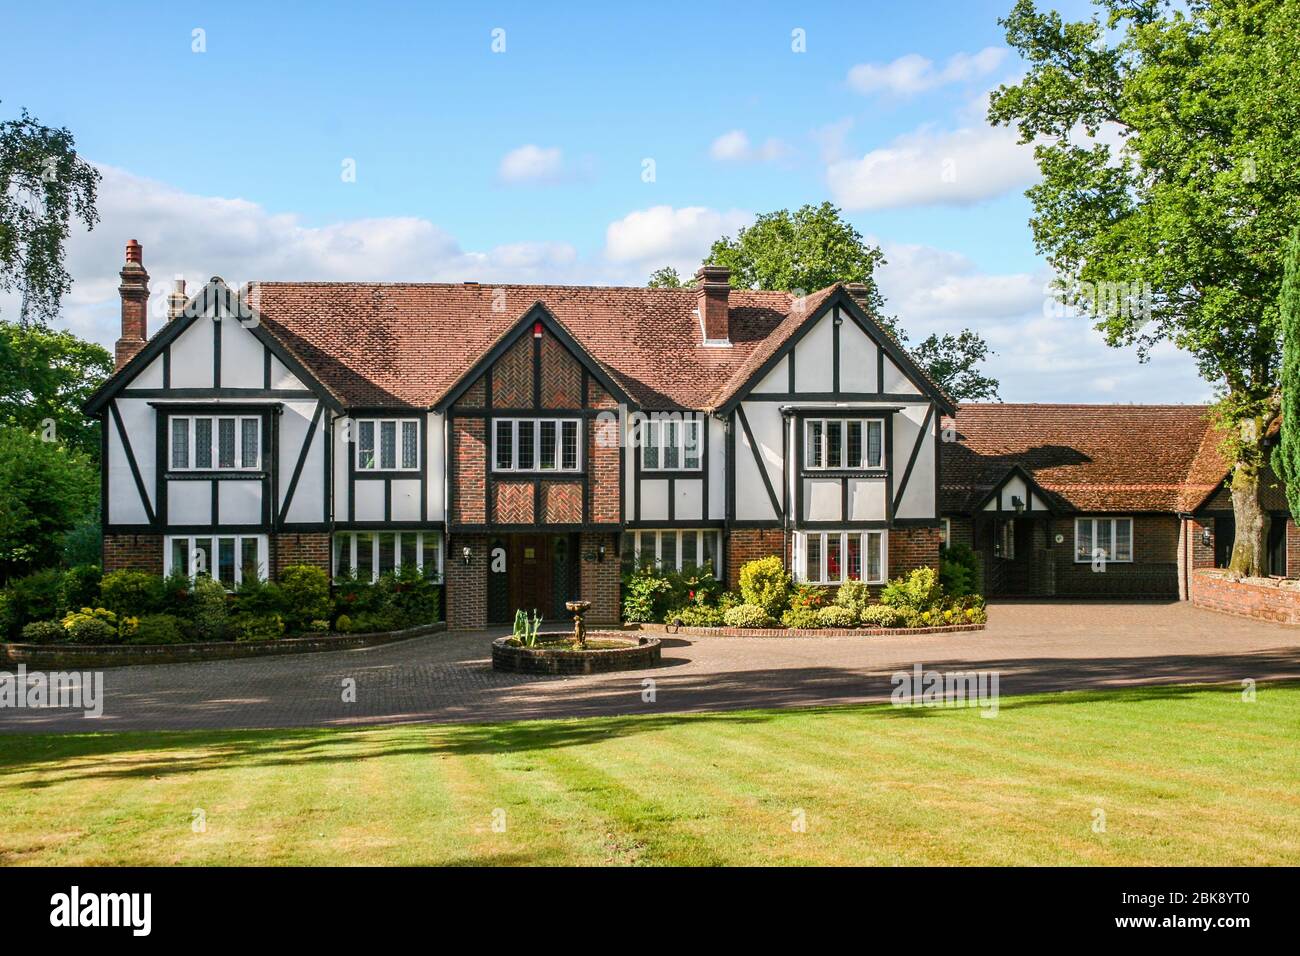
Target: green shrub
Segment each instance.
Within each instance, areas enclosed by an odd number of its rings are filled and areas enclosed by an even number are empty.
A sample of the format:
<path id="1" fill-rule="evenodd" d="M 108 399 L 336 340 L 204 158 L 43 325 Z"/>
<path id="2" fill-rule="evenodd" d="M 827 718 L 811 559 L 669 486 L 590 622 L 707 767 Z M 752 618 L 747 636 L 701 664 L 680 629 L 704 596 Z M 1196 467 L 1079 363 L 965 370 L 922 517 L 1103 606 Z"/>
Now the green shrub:
<path id="1" fill-rule="evenodd" d="M 140 618 L 132 634 L 126 638 L 126 643 L 137 645 L 163 645 L 185 643 L 186 638 L 181 619 L 171 614 L 152 614 Z"/>
<path id="2" fill-rule="evenodd" d="M 339 633 L 350 633 L 353 629 L 353 624 L 349 615 L 345 614 L 341 614 L 337 619 L 334 626 Z"/>
<path id="3" fill-rule="evenodd" d="M 764 607 L 756 604 L 741 604 L 724 612 L 724 622 L 726 626 L 742 628 L 764 628 L 773 626 L 775 622 L 772 617 Z"/>
<path id="4" fill-rule="evenodd" d="M 8 640 L 15 634 L 21 634 L 21 628 L 15 615 L 11 597 L 8 591 L 0 591 L 0 642 Z"/>
<path id="5" fill-rule="evenodd" d="M 939 578 L 944 594 L 953 597 L 961 597 L 976 593 L 978 574 L 978 557 L 971 547 L 964 544 L 954 544 L 941 549 Z"/>
<path id="6" fill-rule="evenodd" d="M 352 632 L 365 634 L 388 631 L 399 630 L 404 627 L 404 623 L 399 613 L 395 610 L 390 608 L 385 610 L 359 613 L 352 619 Z"/>
<path id="7" fill-rule="evenodd" d="M 665 616 L 665 624 L 676 624 L 689 627 L 719 627 L 724 625 L 724 612 L 719 607 L 699 604 L 691 604 L 670 612 Z"/>
<path id="8" fill-rule="evenodd" d="M 830 628 L 852 628 L 858 625 L 858 614 L 848 608 L 832 605 L 816 611 L 817 616 L 822 626 Z"/>
<path id="9" fill-rule="evenodd" d="M 320 568 L 308 565 L 292 565 L 283 569 L 278 576 L 279 590 L 283 600 L 284 618 L 288 627 L 295 631 L 305 629 L 312 620 L 329 616 L 331 607 L 328 575 Z"/>
<path id="10" fill-rule="evenodd" d="M 803 629 L 816 629 L 822 627 L 819 615 L 819 609 L 804 606 L 798 607 L 793 606 L 782 614 L 781 622 L 786 628 Z"/>
<path id="11" fill-rule="evenodd" d="M 873 600 L 869 586 L 860 581 L 852 580 L 843 583 L 836 592 L 834 602 L 835 606 L 847 609 L 856 615 L 860 615 L 865 608 L 873 605 Z"/>
<path id="12" fill-rule="evenodd" d="M 170 614 L 187 621 L 194 612 L 194 604 L 192 588 L 193 582 L 183 570 L 176 570 L 170 575 L 162 579 L 159 586 L 159 613 Z"/>
<path id="13" fill-rule="evenodd" d="M 122 570 L 103 575 L 100 590 L 100 604 L 120 616 L 143 616 L 159 611 L 162 599 L 162 582 L 159 576 L 136 570 Z"/>
<path id="14" fill-rule="evenodd" d="M 881 603 L 911 611 L 922 611 L 935 608 L 941 599 L 942 591 L 933 568 L 924 567 L 913 570 L 906 578 L 900 577 L 889 582 L 881 592 Z"/>
<path id="15" fill-rule="evenodd" d="M 61 620 L 67 642 L 74 644 L 99 645 L 114 644 L 121 642 L 118 617 L 113 611 L 103 608 L 94 608 L 87 607 L 69 613 Z"/>
<path id="16" fill-rule="evenodd" d="M 277 584 L 250 576 L 242 581 L 234 591 L 232 614 L 239 613 L 255 615 L 267 615 L 278 614 L 283 617 L 286 609 L 286 598 Z"/>
<path id="17" fill-rule="evenodd" d="M 206 575 L 199 575 L 194 580 L 191 593 L 192 609 L 192 633 L 197 641 L 221 641 L 229 639 L 229 600 L 224 587 L 220 582 Z"/>
<path id="18" fill-rule="evenodd" d="M 9 634 L 17 634 L 27 623 L 54 619 L 62 616 L 69 609 L 60 604 L 60 596 L 63 585 L 63 572 L 52 568 L 33 573 L 24 577 L 11 579 L 7 587 L 9 627 Z"/>
<path id="19" fill-rule="evenodd" d="M 629 622 L 653 622 L 662 620 L 670 605 L 673 587 L 672 582 L 652 565 L 642 564 L 624 575 L 623 600 L 623 619 Z"/>
<path id="20" fill-rule="evenodd" d="M 746 603 L 762 607 L 769 617 L 777 617 L 789 606 L 790 594 L 790 579 L 780 558 L 774 555 L 748 562 L 742 566 L 739 576 L 740 592 Z"/>
<path id="21" fill-rule="evenodd" d="M 67 632 L 60 622 L 51 620 L 30 622 L 23 626 L 20 636 L 21 642 L 33 644 L 49 644 L 62 642 L 67 639 Z"/>
<path id="22" fill-rule="evenodd" d="M 815 611 L 827 605 L 830 599 L 827 589 L 822 586 L 805 583 L 795 584 L 790 593 L 789 605 L 791 609 L 798 609 Z"/>
<path id="23" fill-rule="evenodd" d="M 324 619 L 320 619 L 310 622 L 310 633 L 327 633 L 330 629 L 330 624 L 328 620 Z"/>
<path id="24" fill-rule="evenodd" d="M 65 612 L 70 609 L 101 604 L 101 590 L 102 570 L 96 565 L 90 564 L 73 567 L 64 572 L 59 593 L 60 609 Z"/>
<path id="25" fill-rule="evenodd" d="M 724 612 L 745 603 L 737 592 L 726 591 L 719 596 L 717 605 L 719 609 Z"/>
<path id="26" fill-rule="evenodd" d="M 433 623 L 439 620 L 441 615 L 441 588 L 437 583 L 423 576 L 415 566 L 405 566 L 394 574 L 382 576 L 378 585 L 386 594 L 385 608 L 391 610 L 400 622 L 399 627 L 413 627 Z"/>
<path id="27" fill-rule="evenodd" d="M 868 605 L 860 611 L 858 617 L 862 626 L 872 628 L 890 628 L 899 627 L 906 618 L 906 614 L 898 608 L 882 604 Z"/>
<path id="28" fill-rule="evenodd" d="M 236 642 L 255 642 L 278 639 L 285 633 L 285 622 L 279 613 L 257 614 L 240 611 L 229 616 L 228 629 Z"/>

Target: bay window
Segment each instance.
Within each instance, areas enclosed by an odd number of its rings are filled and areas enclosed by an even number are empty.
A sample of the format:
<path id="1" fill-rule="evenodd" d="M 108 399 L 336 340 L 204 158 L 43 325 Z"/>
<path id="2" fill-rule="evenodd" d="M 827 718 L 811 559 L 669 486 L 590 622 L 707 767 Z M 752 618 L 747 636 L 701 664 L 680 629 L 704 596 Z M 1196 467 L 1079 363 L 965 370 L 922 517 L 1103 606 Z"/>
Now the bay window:
<path id="1" fill-rule="evenodd" d="M 699 418 L 684 418 L 675 416 L 649 417 L 640 422 L 641 467 L 643 471 L 696 471 L 702 468 L 702 450 L 703 420 Z"/>
<path id="2" fill-rule="evenodd" d="M 841 469 L 874 469 L 883 467 L 883 419 L 825 418 L 810 418 L 804 420 L 804 464 L 806 469 L 818 470 Z"/>
<path id="3" fill-rule="evenodd" d="M 1133 562 L 1132 518 L 1075 518 L 1075 563 L 1089 563 L 1096 557 L 1101 557 L 1108 561 L 1127 563 Z"/>
<path id="4" fill-rule="evenodd" d="M 420 422 L 416 419 L 387 419 L 367 418 L 354 420 L 354 432 L 356 469 L 360 471 L 418 471 L 420 466 Z"/>
<path id="5" fill-rule="evenodd" d="M 206 575 L 218 580 L 229 589 L 234 589 L 246 580 L 265 580 L 267 563 L 267 537 L 263 535 L 199 535 L 167 536 L 164 552 L 164 575 L 182 573 L 191 578 Z"/>
<path id="6" fill-rule="evenodd" d="M 492 421 L 492 454 L 493 470 L 500 472 L 578 472 L 581 467 L 581 422 L 577 419 L 531 419 L 501 418 Z"/>
<path id="7" fill-rule="evenodd" d="M 884 583 L 887 571 L 887 531 L 875 531 L 797 532 L 794 537 L 794 572 L 797 579 L 807 583 L 833 585 L 853 580 L 874 584 Z"/>
<path id="8" fill-rule="evenodd" d="M 169 462 L 171 471 L 254 470 L 261 468 L 260 453 L 262 419 L 260 415 L 203 416 L 187 415 L 183 416 L 170 416 L 170 447 Z"/>
<path id="9" fill-rule="evenodd" d="M 639 530 L 625 532 L 622 539 L 624 565 L 633 566 L 648 562 L 663 569 L 680 571 L 694 567 L 701 568 L 708 564 L 716 577 L 718 573 L 718 557 L 720 549 L 720 532 L 714 529 L 670 529 L 666 530 Z"/>
<path id="10" fill-rule="evenodd" d="M 353 532 L 336 532 L 333 537 L 333 576 L 348 577 L 354 572 L 362 580 L 376 581 L 382 574 L 395 573 L 403 568 L 414 567 L 427 579 L 441 581 L 443 562 L 441 533 L 436 531 L 357 531 Z"/>

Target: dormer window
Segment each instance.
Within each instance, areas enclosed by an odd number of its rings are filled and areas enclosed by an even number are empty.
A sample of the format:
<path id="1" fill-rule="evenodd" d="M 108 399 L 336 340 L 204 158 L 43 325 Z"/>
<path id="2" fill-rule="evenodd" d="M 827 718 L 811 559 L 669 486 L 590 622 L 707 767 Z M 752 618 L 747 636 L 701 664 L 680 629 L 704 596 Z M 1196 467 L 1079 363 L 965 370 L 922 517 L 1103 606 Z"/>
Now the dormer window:
<path id="1" fill-rule="evenodd" d="M 810 418 L 805 420 L 804 446 L 805 468 L 810 470 L 857 469 L 877 469 L 883 467 L 883 421 L 879 419 Z"/>
<path id="2" fill-rule="evenodd" d="M 170 442 L 169 463 L 171 471 L 224 471 L 259 470 L 262 416 L 187 415 L 170 417 Z"/>
<path id="3" fill-rule="evenodd" d="M 356 470 L 361 471 L 418 471 L 420 458 L 419 420 L 413 419 L 356 419 L 355 424 Z"/>

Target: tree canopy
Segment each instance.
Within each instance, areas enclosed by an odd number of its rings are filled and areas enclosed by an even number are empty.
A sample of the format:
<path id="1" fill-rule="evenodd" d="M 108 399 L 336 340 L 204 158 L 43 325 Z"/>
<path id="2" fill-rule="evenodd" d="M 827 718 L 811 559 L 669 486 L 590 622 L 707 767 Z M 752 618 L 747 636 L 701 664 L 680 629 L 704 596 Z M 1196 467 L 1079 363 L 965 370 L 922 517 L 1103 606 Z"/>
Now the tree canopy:
<path id="1" fill-rule="evenodd" d="M 61 443 L 49 441 L 20 428 L 0 426 L 0 581 L 59 563 L 67 534 L 94 516 L 98 508 L 99 471 L 87 456 Z"/>

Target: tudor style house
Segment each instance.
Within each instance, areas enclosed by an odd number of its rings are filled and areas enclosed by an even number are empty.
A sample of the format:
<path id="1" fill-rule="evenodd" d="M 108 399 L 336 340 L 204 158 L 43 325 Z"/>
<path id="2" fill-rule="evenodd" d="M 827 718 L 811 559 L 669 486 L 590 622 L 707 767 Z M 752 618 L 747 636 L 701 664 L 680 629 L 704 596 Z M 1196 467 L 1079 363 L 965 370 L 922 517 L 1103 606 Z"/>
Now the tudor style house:
<path id="1" fill-rule="evenodd" d="M 726 268 L 703 267 L 695 289 L 666 289 L 457 284 L 257 283 L 237 292 L 216 277 L 191 296 L 178 281 L 161 328 L 147 334 L 148 280 L 139 243 L 130 242 L 121 274 L 121 322 L 116 372 L 86 405 L 102 421 L 104 567 L 208 573 L 233 587 L 249 575 L 272 576 L 294 562 L 371 576 L 409 565 L 445 581 L 447 618 L 453 628 L 508 622 L 517 608 L 536 608 L 553 620 L 574 597 L 592 601 L 591 621 L 618 619 L 621 562 L 650 557 L 669 567 L 708 564 L 733 587 L 744 561 L 779 554 L 800 580 L 831 584 L 856 578 L 876 585 L 918 566 L 937 566 L 940 540 L 940 422 L 958 411 L 864 308 L 865 288 L 837 285 L 808 296 L 731 289 Z"/>

